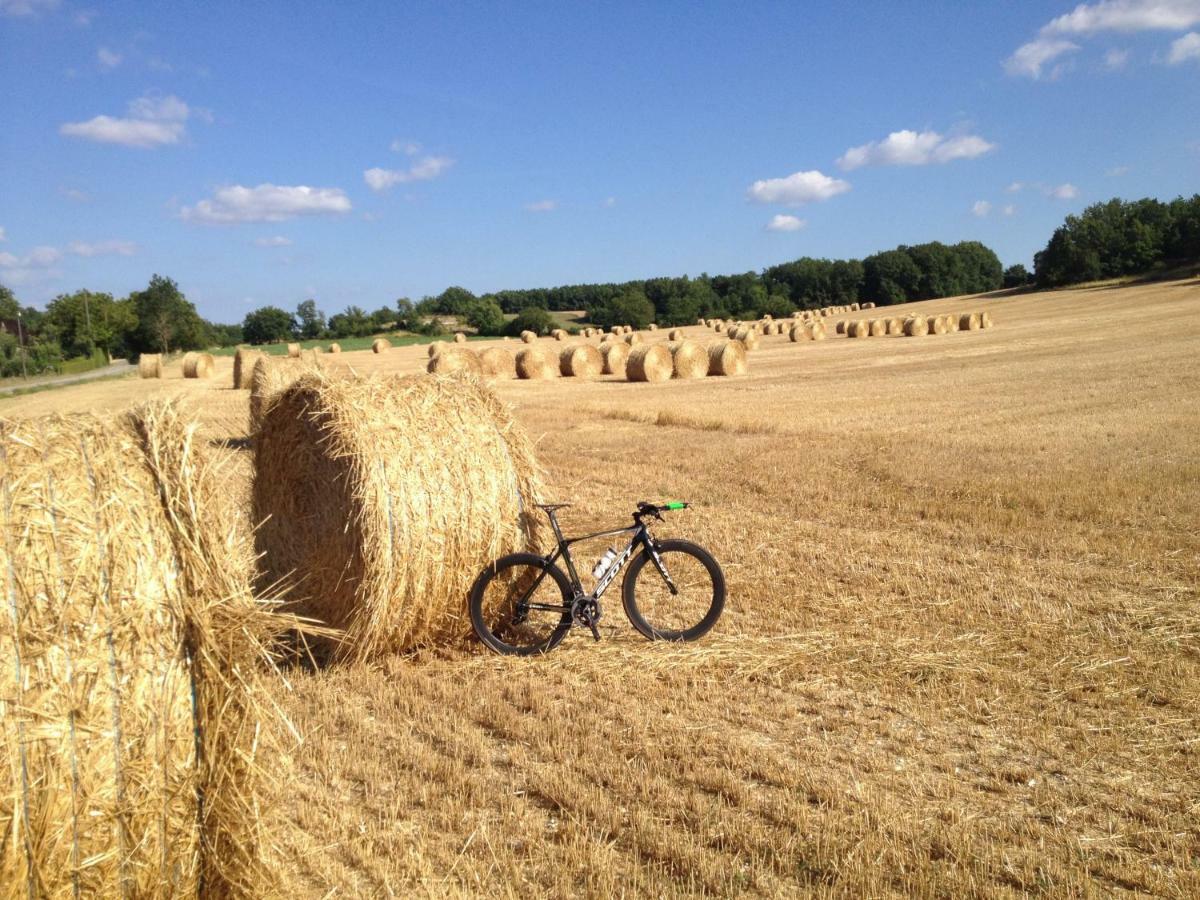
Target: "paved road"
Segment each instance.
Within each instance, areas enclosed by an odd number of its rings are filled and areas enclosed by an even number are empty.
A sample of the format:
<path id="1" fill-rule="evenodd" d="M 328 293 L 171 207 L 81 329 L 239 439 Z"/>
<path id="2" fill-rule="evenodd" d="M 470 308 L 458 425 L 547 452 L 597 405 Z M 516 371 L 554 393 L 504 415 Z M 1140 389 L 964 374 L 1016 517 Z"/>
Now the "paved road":
<path id="1" fill-rule="evenodd" d="M 0 396 L 8 395 L 15 391 L 37 386 L 48 385 L 64 385 L 132 372 L 136 369 L 127 360 L 118 360 L 104 367 L 91 370 L 82 373 L 67 375 L 43 376 L 22 380 L 17 380 L 0 388 Z"/>

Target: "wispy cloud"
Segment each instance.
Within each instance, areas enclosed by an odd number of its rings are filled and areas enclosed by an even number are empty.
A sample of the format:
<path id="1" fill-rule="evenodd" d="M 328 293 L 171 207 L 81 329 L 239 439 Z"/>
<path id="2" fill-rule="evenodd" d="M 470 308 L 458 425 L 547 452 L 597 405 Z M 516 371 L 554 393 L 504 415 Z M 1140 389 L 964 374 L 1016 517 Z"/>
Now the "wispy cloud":
<path id="1" fill-rule="evenodd" d="M 1190 32 L 1171 43 L 1166 61 L 1171 65 L 1178 65 L 1188 61 L 1200 60 L 1200 33 Z"/>
<path id="2" fill-rule="evenodd" d="M 1076 186 L 1070 183 L 1064 183 L 1059 185 L 1046 188 L 1047 195 L 1053 198 L 1063 200 L 1069 200 L 1077 198 L 1080 192 Z"/>
<path id="3" fill-rule="evenodd" d="M 558 207 L 558 201 L 551 199 L 545 199 L 543 200 L 531 202 L 524 205 L 524 209 L 529 212 L 542 213 L 555 211 Z"/>
<path id="4" fill-rule="evenodd" d="M 175 95 L 146 95 L 129 103 L 126 117 L 97 116 L 84 122 L 62 124 L 59 129 L 60 134 L 100 143 L 108 143 L 141 148 L 150 148 L 177 143 L 185 134 L 185 125 L 190 113 L 189 106 Z"/>
<path id="5" fill-rule="evenodd" d="M 1012 216 L 1016 213 L 1017 209 L 1016 205 L 1011 204 L 1007 204 L 1002 208 L 1002 212 L 1004 216 Z"/>
<path id="6" fill-rule="evenodd" d="M 131 256 L 136 254 L 138 247 L 134 242 L 122 240 L 104 240 L 96 242 L 84 242 L 76 241 L 69 244 L 67 249 L 71 253 L 78 256 L 89 258 L 108 255 Z"/>
<path id="7" fill-rule="evenodd" d="M 792 215 L 782 214 L 775 214 L 765 227 L 765 230 L 776 232 L 795 232 L 801 230 L 806 227 L 807 221 Z"/>
<path id="8" fill-rule="evenodd" d="M 1110 48 L 1105 54 L 1103 59 L 1104 67 L 1111 71 L 1119 71 L 1125 68 L 1129 62 L 1130 54 L 1129 49 Z"/>
<path id="9" fill-rule="evenodd" d="M 7 241 L 6 231 L 4 227 L 0 225 L 0 243 Z"/>
<path id="10" fill-rule="evenodd" d="M 849 190 L 851 186 L 848 182 L 825 175 L 817 170 L 809 170 L 795 173 L 786 177 L 755 181 L 747 191 L 747 198 L 756 203 L 796 206 L 812 202 L 824 201 Z"/>
<path id="11" fill-rule="evenodd" d="M 378 167 L 365 170 L 363 174 L 364 180 L 374 192 L 383 192 L 398 184 L 433 180 L 440 176 L 454 164 L 454 159 L 442 156 L 425 156 L 415 161 L 409 168 L 401 170 L 387 169 Z"/>
<path id="12" fill-rule="evenodd" d="M 389 144 L 389 149 L 394 152 L 403 153 L 410 156 L 414 156 L 421 152 L 422 147 L 420 143 L 414 141 L 402 139 L 395 139 Z"/>
<path id="13" fill-rule="evenodd" d="M 985 200 L 978 200 L 971 206 L 971 211 L 974 216 L 982 218 L 988 216 L 992 209 L 992 204 Z"/>
<path id="14" fill-rule="evenodd" d="M 293 243 L 291 239 L 277 235 L 268 237 L 259 237 L 254 240 L 255 245 L 261 247 L 280 247 L 291 246 Z"/>
<path id="15" fill-rule="evenodd" d="M 217 188 L 212 199 L 204 199 L 192 206 L 181 209 L 179 215 L 183 220 L 215 224 L 233 224 L 255 222 L 279 222 L 303 216 L 336 215 L 348 212 L 352 209 L 351 202 L 340 188 L 316 188 L 302 185 L 287 186 L 265 183 L 254 187 L 231 185 Z"/>
<path id="16" fill-rule="evenodd" d="M 1118 166 L 1107 169 L 1104 173 L 1106 177 L 1119 177 L 1127 174 L 1130 170 L 1129 166 L 1121 165 L 1123 166 Z"/>
<path id="17" fill-rule="evenodd" d="M 59 0 L 0 0 L 0 15 L 12 17 L 32 16 L 40 13 L 57 9 L 60 4 Z"/>
<path id="18" fill-rule="evenodd" d="M 1019 47 L 1004 63 L 1006 73 L 1013 76 L 1024 76 L 1038 81 L 1044 77 L 1050 80 L 1056 79 L 1064 70 L 1061 63 L 1053 67 L 1047 72 L 1045 67 L 1066 54 L 1078 51 L 1081 46 L 1066 39 L 1038 38 Z"/>
<path id="19" fill-rule="evenodd" d="M 839 167 L 847 171 L 870 165 L 888 165 L 917 166 L 937 163 L 942 164 L 955 160 L 976 158 L 993 150 L 995 145 L 976 135 L 944 136 L 934 131 L 917 132 L 909 130 L 902 130 L 888 134 L 886 138 L 848 149 L 837 161 Z"/>
<path id="20" fill-rule="evenodd" d="M 97 51 L 97 60 L 98 64 L 102 70 L 110 70 L 115 68 L 121 64 L 123 57 L 121 54 L 102 46 Z"/>
<path id="21" fill-rule="evenodd" d="M 617 205 L 617 201 L 615 197 L 609 196 L 604 199 L 600 205 L 604 208 L 612 208 Z"/>

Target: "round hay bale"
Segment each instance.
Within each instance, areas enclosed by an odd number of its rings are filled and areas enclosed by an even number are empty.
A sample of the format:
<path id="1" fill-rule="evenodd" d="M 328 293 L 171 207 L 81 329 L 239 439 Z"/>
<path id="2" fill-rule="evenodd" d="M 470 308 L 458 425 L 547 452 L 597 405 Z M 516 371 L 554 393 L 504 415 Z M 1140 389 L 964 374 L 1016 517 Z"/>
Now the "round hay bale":
<path id="1" fill-rule="evenodd" d="M 674 328 L 669 330 L 667 335 L 668 341 L 681 341 L 685 339 L 684 331 L 680 328 Z"/>
<path id="2" fill-rule="evenodd" d="M 617 335 L 610 333 L 604 333 L 601 337 L 600 343 L 603 345 L 609 343 L 618 341 L 619 339 Z"/>
<path id="3" fill-rule="evenodd" d="M 603 358 L 603 374 L 625 376 L 627 360 L 630 353 L 630 345 L 614 340 L 599 347 Z"/>
<path id="4" fill-rule="evenodd" d="M 483 371 L 479 357 L 474 351 L 464 347 L 465 348 L 448 349 L 429 358 L 427 364 L 427 373 L 444 375 L 458 372 L 465 372 L 475 375 L 482 375 Z"/>
<path id="5" fill-rule="evenodd" d="M 380 354 L 391 348 L 391 342 L 385 338 L 379 337 L 372 342 L 371 348 L 373 353 Z"/>
<path id="6" fill-rule="evenodd" d="M 345 631 L 345 638 L 329 649 L 334 659 L 361 659 L 462 638 L 471 631 L 462 607 L 475 575 L 496 556 L 532 547 L 540 490 L 530 441 L 495 395 L 474 378 L 424 376 L 333 380 L 313 373 L 285 390 L 267 414 L 255 444 L 255 471 L 252 500 L 262 583 L 295 585 L 288 597 L 291 609 Z M 523 354 L 544 355 L 527 347 Z"/>
<path id="7" fill-rule="evenodd" d="M 875 302 L 866 302 L 861 304 L 860 308 L 864 310 L 873 309 L 877 308 Z"/>
<path id="8" fill-rule="evenodd" d="M 212 376 L 215 363 L 215 359 L 211 353 L 190 352 L 185 355 L 183 362 L 183 373 L 185 378 L 207 379 Z"/>
<path id="9" fill-rule="evenodd" d="M 898 317 L 892 317 L 887 319 L 887 334 L 891 336 L 904 335 L 904 321 Z"/>
<path id="10" fill-rule="evenodd" d="M 248 576 L 253 566 L 250 549 L 213 500 L 223 492 L 194 427 L 170 403 L 154 403 L 121 415 L 37 419 L 0 423 L 0 568 L 8 574 L 4 614 L 0 620 L 5 665 L 0 668 L 0 809 L 7 845 L 0 859 L 0 883 L 6 896 L 67 897 L 254 896 L 276 880 L 262 861 L 264 804 L 281 795 L 274 771 L 276 705 L 269 695 L 267 651 L 286 623 L 255 601 Z"/>
<path id="11" fill-rule="evenodd" d="M 650 323 L 647 327 L 647 331 L 657 331 L 658 327 L 656 323 Z"/>
<path id="12" fill-rule="evenodd" d="M 860 304 L 856 302 L 849 305 L 849 311 L 860 311 Z"/>
<path id="13" fill-rule="evenodd" d="M 887 332 L 887 321 L 884 319 L 874 319 L 869 321 L 870 336 L 886 336 Z"/>
<path id="14" fill-rule="evenodd" d="M 865 320 L 851 320 L 847 326 L 847 333 L 850 338 L 865 338 L 871 336 L 871 331 L 869 323 Z"/>
<path id="15" fill-rule="evenodd" d="M 952 333 L 960 330 L 959 325 L 959 316 L 955 314 L 948 314 L 944 316 L 947 324 L 947 330 Z"/>
<path id="16" fill-rule="evenodd" d="M 491 378 L 512 379 L 516 377 L 515 356 L 510 350 L 502 347 L 492 347 L 482 351 L 479 356 L 482 371 L 485 377 Z"/>
<path id="17" fill-rule="evenodd" d="M 812 322 L 808 327 L 811 328 L 811 339 L 815 341 L 825 340 L 827 336 L 827 330 L 825 324 L 819 319 Z"/>
<path id="18" fill-rule="evenodd" d="M 529 330 L 525 330 L 520 333 L 520 338 L 523 343 L 530 344 L 536 341 L 537 337 L 535 332 Z"/>
<path id="19" fill-rule="evenodd" d="M 565 341 L 569 335 L 564 329 L 559 328 L 552 330 L 551 335 L 552 338 L 557 341 Z"/>
<path id="20" fill-rule="evenodd" d="M 515 362 L 517 376 L 521 379 L 536 380 L 541 380 L 559 377 L 560 371 L 556 354 L 538 347 L 526 347 L 517 354 Z"/>
<path id="21" fill-rule="evenodd" d="M 339 343 L 334 342 L 329 345 L 328 352 L 331 353 L 341 353 L 342 349 Z"/>
<path id="22" fill-rule="evenodd" d="M 788 332 L 790 341 L 795 342 L 811 339 L 811 332 L 806 331 L 806 326 L 800 323 L 796 323 Z"/>
<path id="23" fill-rule="evenodd" d="M 301 348 L 300 343 L 293 343 L 287 343 L 287 355 L 292 358 L 300 358 Z"/>
<path id="24" fill-rule="evenodd" d="M 631 346 L 641 343 L 641 335 L 636 332 L 630 332 L 625 335 L 625 342 Z"/>
<path id="25" fill-rule="evenodd" d="M 674 369 L 671 351 L 663 344 L 636 345 L 632 350 L 626 362 L 626 376 L 628 380 L 639 382 L 660 382 L 669 380 L 672 376 Z"/>
<path id="26" fill-rule="evenodd" d="M 595 346 L 584 344 L 563 348 L 559 357 L 560 371 L 563 376 L 574 377 L 597 377 L 602 373 L 604 366 L 604 360 L 599 350 Z"/>
<path id="27" fill-rule="evenodd" d="M 249 409 L 249 433 L 252 435 L 256 433 L 266 410 L 277 394 L 315 366 L 316 360 L 312 357 L 307 358 L 271 357 L 264 354 L 255 363 L 251 375 Z"/>
<path id="28" fill-rule="evenodd" d="M 428 357 L 432 358 L 440 353 L 444 349 L 448 348 L 450 346 L 447 342 L 439 340 L 435 340 L 428 345 L 427 352 Z"/>
<path id="29" fill-rule="evenodd" d="M 462 332 L 456 332 L 453 337 L 454 343 L 465 343 L 467 340 L 467 336 Z"/>
<path id="30" fill-rule="evenodd" d="M 707 349 L 702 345 L 696 342 L 688 340 L 671 341 L 666 345 L 672 355 L 673 377 L 681 379 L 704 378 L 708 373 L 709 362 Z"/>
<path id="31" fill-rule="evenodd" d="M 162 354 L 150 354 L 144 353 L 139 356 L 138 369 L 140 378 L 164 378 Z"/>
<path id="32" fill-rule="evenodd" d="M 260 351 L 239 347 L 234 354 L 233 377 L 233 389 L 249 389 L 254 362 L 265 354 Z"/>
<path id="33" fill-rule="evenodd" d="M 846 334 L 848 322 L 845 320 L 839 320 L 835 326 L 835 332 L 838 334 Z"/>
<path id="34" fill-rule="evenodd" d="M 735 339 L 740 327 L 736 324 L 730 324 L 725 329 L 725 334 L 728 339 Z"/>
<path id="35" fill-rule="evenodd" d="M 942 316 L 931 316 L 927 318 L 928 332 L 935 335 L 944 335 L 947 331 L 946 319 Z"/>
<path id="36" fill-rule="evenodd" d="M 709 344 L 706 349 L 708 354 L 708 376 L 738 376 L 746 374 L 748 370 L 747 353 L 744 344 L 735 340 L 719 340 Z"/>
<path id="37" fill-rule="evenodd" d="M 990 329 L 994 324 L 989 312 L 985 311 L 980 314 L 980 327 L 983 329 Z"/>
<path id="38" fill-rule="evenodd" d="M 735 332 L 734 339 L 742 343 L 747 350 L 754 350 L 759 346 L 760 340 L 758 332 L 749 327 L 742 327 Z"/>
<path id="39" fill-rule="evenodd" d="M 925 317 L 921 316 L 912 316 L 904 320 L 904 334 L 907 336 L 926 336 L 929 332 L 928 323 Z"/>
<path id="40" fill-rule="evenodd" d="M 969 331 L 979 330 L 981 327 L 981 320 L 978 313 L 962 314 L 959 319 L 959 326 L 960 330 Z"/>

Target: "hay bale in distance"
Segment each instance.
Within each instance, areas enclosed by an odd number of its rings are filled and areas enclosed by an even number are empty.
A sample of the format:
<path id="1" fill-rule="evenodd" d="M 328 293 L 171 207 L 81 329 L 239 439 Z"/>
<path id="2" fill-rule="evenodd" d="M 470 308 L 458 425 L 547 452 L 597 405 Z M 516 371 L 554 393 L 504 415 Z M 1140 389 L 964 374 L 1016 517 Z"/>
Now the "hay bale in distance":
<path id="1" fill-rule="evenodd" d="M 980 315 L 977 313 L 962 314 L 959 319 L 959 326 L 960 330 L 969 331 L 979 330 L 981 327 Z"/>
<path id="2" fill-rule="evenodd" d="M 195 379 L 205 379 L 211 377 L 215 361 L 211 354 L 192 351 L 185 354 L 182 364 L 184 378 Z"/>
<path id="3" fill-rule="evenodd" d="M 467 336 L 462 332 L 456 332 L 453 337 L 453 341 L 456 343 L 465 343 L 467 340 Z"/>
<path id="4" fill-rule="evenodd" d="M 389 340 L 380 336 L 372 342 L 371 348 L 373 353 L 380 354 L 391 348 L 391 344 Z"/>
<path id="5" fill-rule="evenodd" d="M 907 336 L 926 336 L 929 332 L 928 323 L 925 316 L 911 316 L 904 321 L 904 334 Z"/>
<path id="6" fill-rule="evenodd" d="M 299 343 L 292 342 L 287 344 L 287 356 L 293 358 L 300 358 L 301 348 Z"/>
<path id="7" fill-rule="evenodd" d="M 630 352 L 630 346 L 624 343 L 614 340 L 600 346 L 600 350 L 603 358 L 603 374 L 625 376 L 627 362 Z"/>
<path id="8" fill-rule="evenodd" d="M 492 378 L 512 379 L 516 377 L 515 356 L 510 350 L 502 347 L 492 347 L 482 351 L 479 356 L 482 372 L 485 377 Z"/>
<path id="9" fill-rule="evenodd" d="M 947 331 L 947 327 L 945 318 L 941 316 L 931 316 L 927 318 L 927 329 L 929 333 L 936 335 L 944 335 Z"/>
<path id="10" fill-rule="evenodd" d="M 294 609 L 345 631 L 347 637 L 329 650 L 337 659 L 361 659 L 460 638 L 471 631 L 462 607 L 472 581 L 482 567 L 497 556 L 531 546 L 541 491 L 531 444 L 506 407 L 479 381 L 459 376 L 419 376 L 337 380 L 313 374 L 290 386 L 269 411 L 254 447 L 253 520 L 263 522 L 256 534 L 262 584 L 281 581 L 296 586 L 289 596 Z M 545 357 L 544 352 L 527 348 L 522 353 Z"/>
<path id="11" fill-rule="evenodd" d="M 628 380 L 642 382 L 660 382 L 669 380 L 672 376 L 674 369 L 671 351 L 664 344 L 646 344 L 633 347 L 626 362 L 626 376 Z"/>
<path id="12" fill-rule="evenodd" d="M 870 336 L 886 336 L 887 332 L 887 320 L 883 319 L 874 319 L 869 321 Z"/>
<path id="13" fill-rule="evenodd" d="M 760 339 L 758 332 L 752 328 L 748 327 L 741 327 L 734 333 L 734 339 L 743 344 L 747 350 L 755 350 L 759 345 Z"/>
<path id="14" fill-rule="evenodd" d="M 455 347 L 454 349 L 448 349 L 429 358 L 427 364 L 427 372 L 434 374 L 450 374 L 456 372 L 466 372 L 476 375 L 483 375 L 481 363 L 477 354 L 471 349 Z"/>
<path id="15" fill-rule="evenodd" d="M 631 332 L 626 333 L 624 339 L 627 344 L 631 346 L 641 343 L 641 336 L 639 333 L 630 331 Z"/>
<path id="16" fill-rule="evenodd" d="M 980 314 L 980 327 L 983 329 L 990 329 L 994 324 L 989 312 L 985 311 Z"/>
<path id="17" fill-rule="evenodd" d="M 32 419 L 0 423 L 0 568 L 8 573 L 6 612 L 0 619 L 0 696 L 6 701 L 0 721 L 0 815 L 7 845 L 0 857 L 0 883 L 6 896 L 69 897 L 257 896 L 276 882 L 262 863 L 261 806 L 278 793 L 259 756 L 276 729 L 265 723 L 276 708 L 264 689 L 266 651 L 283 624 L 252 596 L 248 575 L 253 566 L 249 551 L 211 503 L 220 489 L 193 428 L 171 404 L 156 403 L 119 416 Z"/>
<path id="18" fill-rule="evenodd" d="M 551 331 L 551 337 L 557 341 L 565 341 L 569 335 L 564 329 L 556 328 Z"/>
<path id="19" fill-rule="evenodd" d="M 604 361 L 600 351 L 594 346 L 586 344 L 579 344 L 563 348 L 559 355 L 559 363 L 561 375 L 569 377 L 597 377 L 603 372 Z"/>
<path id="20" fill-rule="evenodd" d="M 898 317 L 892 317 L 887 319 L 887 333 L 889 336 L 904 335 L 904 321 Z"/>
<path id="21" fill-rule="evenodd" d="M 840 334 L 847 334 L 846 328 L 849 323 L 845 320 L 839 320 L 835 325 L 835 333 Z"/>
<path id="22" fill-rule="evenodd" d="M 329 345 L 328 352 L 331 353 L 341 353 L 342 349 L 339 343 L 334 342 Z"/>
<path id="23" fill-rule="evenodd" d="M 530 344 L 536 341 L 538 335 L 534 332 L 529 330 L 525 330 L 520 333 L 520 338 L 523 343 Z"/>
<path id="24" fill-rule="evenodd" d="M 428 345 L 427 352 L 428 357 L 433 357 L 449 346 L 447 342 L 439 340 L 435 340 Z"/>
<path id="25" fill-rule="evenodd" d="M 249 432 L 252 436 L 257 431 L 263 415 L 276 394 L 291 384 L 307 371 L 314 367 L 315 359 L 295 359 L 287 357 L 274 358 L 264 354 L 255 362 L 251 377 L 249 405 Z"/>
<path id="26" fill-rule="evenodd" d="M 681 341 L 685 339 L 685 336 L 682 328 L 674 328 L 669 330 L 667 335 L 668 341 Z"/>
<path id="27" fill-rule="evenodd" d="M 672 355 L 673 377 L 681 379 L 704 378 L 708 373 L 709 362 L 707 349 L 702 345 L 694 341 L 686 340 L 670 342 L 666 345 Z"/>
<path id="28" fill-rule="evenodd" d="M 747 353 L 744 344 L 735 340 L 720 340 L 710 343 L 707 347 L 709 363 L 708 376 L 738 376 L 746 374 L 748 370 Z"/>
<path id="29" fill-rule="evenodd" d="M 233 378 L 233 388 L 238 389 L 249 389 L 253 367 L 256 361 L 264 355 L 262 352 L 246 348 L 238 348 L 234 355 Z"/>
<path id="30" fill-rule="evenodd" d="M 140 378 L 163 378 L 163 363 L 161 354 L 148 354 L 144 353 L 139 356 L 138 369 Z"/>
<path id="31" fill-rule="evenodd" d="M 541 380 L 559 377 L 560 371 L 557 355 L 548 350 L 537 347 L 527 347 L 518 352 L 515 362 L 517 375 L 519 379 Z"/>
<path id="32" fill-rule="evenodd" d="M 847 327 L 847 334 L 852 338 L 865 338 L 871 336 L 871 329 L 869 323 L 865 320 L 852 320 Z"/>
<path id="33" fill-rule="evenodd" d="M 650 323 L 647 327 L 647 331 L 657 331 L 659 326 L 655 323 Z"/>

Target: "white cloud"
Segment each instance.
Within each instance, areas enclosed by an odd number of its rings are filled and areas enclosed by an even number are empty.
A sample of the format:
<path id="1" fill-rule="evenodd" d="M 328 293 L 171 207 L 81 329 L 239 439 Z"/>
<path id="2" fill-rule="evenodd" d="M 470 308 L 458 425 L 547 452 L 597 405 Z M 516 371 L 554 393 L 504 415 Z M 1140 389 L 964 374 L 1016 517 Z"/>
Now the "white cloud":
<path id="1" fill-rule="evenodd" d="M 1079 195 L 1079 189 L 1071 183 L 1063 183 L 1063 184 L 1046 188 L 1047 195 L 1056 199 L 1067 200 L 1076 199 Z"/>
<path id="2" fill-rule="evenodd" d="M 252 188 L 239 185 L 229 185 L 217 189 L 212 199 L 201 200 L 193 206 L 181 209 L 179 215 L 183 220 L 219 224 L 227 224 L 253 222 L 277 222 L 308 215 L 342 214 L 351 210 L 351 203 L 343 191 L 337 188 L 315 188 L 307 186 L 286 186 L 264 183 Z"/>
<path id="3" fill-rule="evenodd" d="M 954 160 L 975 158 L 991 151 L 996 146 L 975 135 L 945 137 L 935 131 L 915 132 L 908 129 L 890 133 L 886 138 L 848 149 L 837 161 L 838 166 L 847 171 L 868 165 L 925 165 L 933 163 L 946 163 Z"/>
<path id="4" fill-rule="evenodd" d="M 558 200 L 546 199 L 525 204 L 524 209 L 530 212 L 552 212 L 558 208 Z"/>
<path id="5" fill-rule="evenodd" d="M 1036 38 L 1017 49 L 1003 65 L 1010 75 L 1026 76 L 1036 80 L 1043 77 L 1043 67 L 1064 54 L 1080 48 L 1064 36 L 1088 36 L 1103 32 L 1133 33 L 1145 31 L 1182 31 L 1200 23 L 1200 0 L 1102 0 L 1096 3 L 1081 3 L 1070 12 L 1052 20 L 1040 29 Z M 1061 71 L 1061 66 L 1055 66 L 1046 77 L 1055 78 Z"/>
<path id="6" fill-rule="evenodd" d="M 377 167 L 363 171 L 364 180 L 373 191 L 380 192 L 387 190 L 397 184 L 432 180 L 440 176 L 454 164 L 454 160 L 447 157 L 427 156 L 416 161 L 406 170 L 391 170 Z"/>
<path id="7" fill-rule="evenodd" d="M 20 257 L 8 252 L 0 253 L 0 267 L 8 269 L 26 269 L 47 268 L 53 266 L 61 260 L 63 254 L 58 248 L 43 245 L 34 247 L 26 256 Z"/>
<path id="8" fill-rule="evenodd" d="M 1021 191 L 1026 186 L 1023 182 L 1017 181 L 1013 181 L 1007 186 L 1006 191 L 1010 193 L 1015 193 Z"/>
<path id="9" fill-rule="evenodd" d="M 0 225 L 0 242 L 4 242 L 7 240 L 5 228 Z"/>
<path id="10" fill-rule="evenodd" d="M 609 196 L 601 203 L 602 207 L 607 208 L 612 208 L 616 206 L 617 202 L 616 197 Z"/>
<path id="11" fill-rule="evenodd" d="M 1003 207 L 1002 211 L 1003 215 L 1008 216 L 1013 216 L 1016 212 L 1017 209 L 1015 205 L 1009 204 Z"/>
<path id="12" fill-rule="evenodd" d="M 101 143 L 110 143 L 133 147 L 146 148 L 177 143 L 185 133 L 185 123 L 190 113 L 188 104 L 173 95 L 161 96 L 147 95 L 128 103 L 128 117 L 121 118 L 99 115 L 85 122 L 63 124 L 59 129 L 60 134 Z"/>
<path id="13" fill-rule="evenodd" d="M 1128 62 L 1130 55 L 1130 51 L 1126 49 L 1111 48 L 1104 54 L 1104 67 L 1111 71 L 1118 71 L 1125 68 Z"/>
<path id="14" fill-rule="evenodd" d="M 1104 172 L 1106 177 L 1119 177 L 1125 175 L 1130 171 L 1130 167 L 1122 165 L 1110 168 Z"/>
<path id="15" fill-rule="evenodd" d="M 0 14 L 13 17 L 31 16 L 40 12 L 54 10 L 60 5 L 58 0 L 0 0 Z"/>
<path id="16" fill-rule="evenodd" d="M 816 170 L 810 170 L 795 173 L 787 177 L 754 181 L 747 192 L 748 199 L 758 203 L 776 203 L 791 206 L 797 206 L 806 203 L 827 200 L 850 189 L 851 185 L 843 180 L 829 177 Z"/>
<path id="17" fill-rule="evenodd" d="M 800 230 L 807 226 L 807 221 L 792 215 L 782 214 L 775 214 L 765 227 L 767 231 L 780 232 L 794 232 Z"/>
<path id="18" fill-rule="evenodd" d="M 120 65 L 123 59 L 122 55 L 107 48 L 102 46 L 97 50 L 97 60 L 100 67 L 105 70 L 110 70 Z"/>
<path id="19" fill-rule="evenodd" d="M 990 202 L 983 200 L 977 200 L 972 206 L 971 211 L 974 216 L 982 218 L 988 216 L 992 209 L 992 205 Z"/>
<path id="20" fill-rule="evenodd" d="M 293 242 L 287 237 L 275 235 L 277 236 L 255 238 L 254 244 L 260 247 L 278 247 L 291 246 Z"/>
<path id="21" fill-rule="evenodd" d="M 88 27 L 98 14 L 95 10 L 79 10 L 73 14 L 72 19 L 73 23 L 80 27 Z"/>
<path id="22" fill-rule="evenodd" d="M 77 188 L 59 187 L 59 194 L 75 202 L 84 203 L 88 202 L 92 198 L 85 192 Z"/>
<path id="23" fill-rule="evenodd" d="M 1177 65 L 1190 60 L 1200 60 L 1200 33 L 1190 32 L 1171 43 L 1167 58 L 1168 64 Z"/>
<path id="24" fill-rule="evenodd" d="M 88 258 L 106 255 L 133 256 L 137 251 L 137 245 L 133 242 L 121 240 L 107 240 L 92 243 L 75 241 L 69 244 L 67 249 L 73 254 Z"/>
<path id="25" fill-rule="evenodd" d="M 389 144 L 389 149 L 394 152 L 403 153 L 410 156 L 414 156 L 418 154 L 422 148 L 420 143 L 413 141 L 399 139 L 395 139 Z"/>

